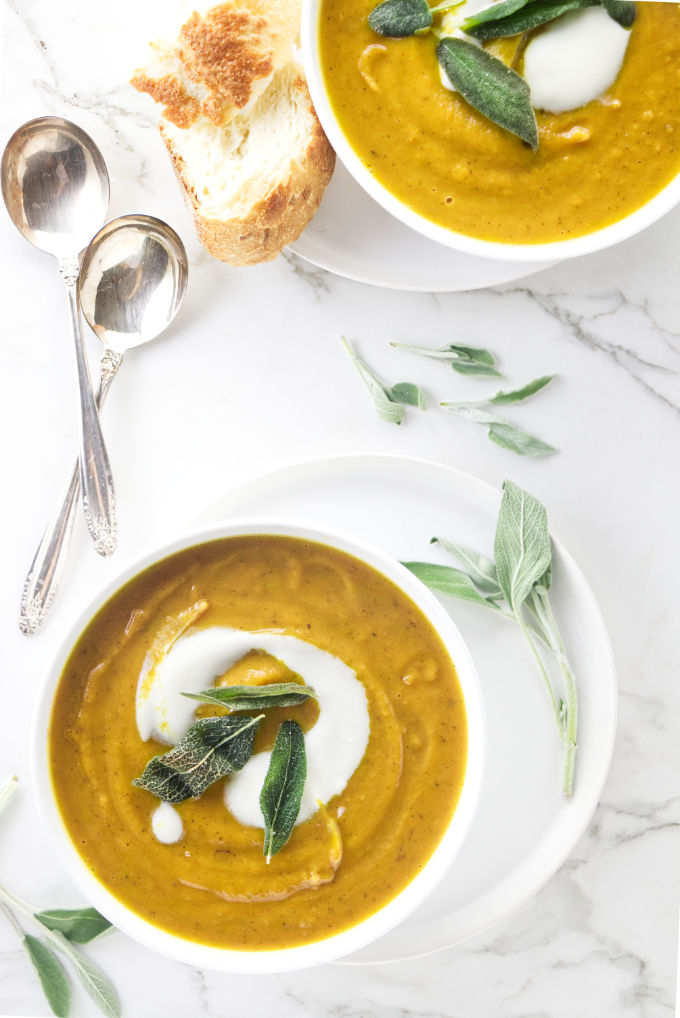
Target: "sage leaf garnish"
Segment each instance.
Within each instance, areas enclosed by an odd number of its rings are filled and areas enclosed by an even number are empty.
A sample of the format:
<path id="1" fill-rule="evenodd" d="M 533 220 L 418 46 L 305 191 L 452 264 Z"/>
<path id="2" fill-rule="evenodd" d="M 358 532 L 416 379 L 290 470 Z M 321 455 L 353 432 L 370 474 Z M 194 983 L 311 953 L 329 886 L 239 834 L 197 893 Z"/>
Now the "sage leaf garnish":
<path id="1" fill-rule="evenodd" d="M 22 942 L 38 975 L 45 997 L 54 1015 L 60 1018 L 67 1018 L 70 1012 L 71 996 L 70 986 L 63 966 L 50 947 L 34 936 L 26 933 Z"/>
<path id="2" fill-rule="evenodd" d="M 391 388 L 382 382 L 353 350 L 344 335 L 341 339 L 352 361 L 370 393 L 379 416 L 390 423 L 401 424 L 405 414 L 404 405 L 415 405 L 422 409 L 426 409 L 426 400 L 420 389 L 411 383 L 399 383 Z"/>
<path id="3" fill-rule="evenodd" d="M 197 693 L 183 692 L 182 696 L 202 702 L 213 703 L 233 711 L 252 710 L 263 710 L 275 707 L 287 707 L 301 704 L 310 697 L 317 698 L 314 689 L 308 686 L 292 682 L 286 683 L 272 683 L 261 686 L 238 685 L 222 687 L 213 687 Z"/>
<path id="4" fill-rule="evenodd" d="M 538 392 L 550 383 L 555 375 L 547 375 L 535 379 L 518 389 L 510 391 L 500 391 L 492 397 L 487 402 L 498 405 L 508 405 L 523 401 L 529 398 Z"/>
<path id="5" fill-rule="evenodd" d="M 435 539 L 458 559 L 472 563 L 468 587 L 459 578 L 462 570 L 450 568 L 452 579 L 447 588 L 443 580 L 445 572 L 435 571 L 432 563 L 405 562 L 406 567 L 436 591 L 492 608 L 496 614 L 515 619 L 532 653 L 551 702 L 563 748 L 562 790 L 565 797 L 573 793 L 575 759 L 577 746 L 578 704 L 576 682 L 548 595 L 552 579 L 552 551 L 546 508 L 532 495 L 510 481 L 505 481 L 494 541 L 495 563 L 451 542 Z M 539 643 L 551 653 L 561 672 L 565 695 L 559 695 L 541 654 Z M 483 596 L 482 585 L 490 586 L 494 575 L 489 566 L 494 565 L 501 596 Z M 470 587 L 478 591 L 478 598 L 469 596 Z M 450 567 L 440 566 L 439 571 Z"/>
<path id="6" fill-rule="evenodd" d="M 472 375 L 500 377 L 500 372 L 494 367 L 495 358 L 487 349 L 451 344 L 438 348 L 432 348 L 392 342 L 391 346 L 432 358 L 449 361 L 453 370 L 463 375 Z"/>
<path id="7" fill-rule="evenodd" d="M 54 1014 L 62 1018 L 67 1018 L 70 1010 L 71 992 L 69 983 L 61 963 L 54 952 L 54 948 L 63 953 L 75 967 L 76 973 L 90 995 L 109 1018 L 120 1018 L 120 1007 L 116 992 L 109 980 L 83 953 L 74 948 L 67 938 L 84 944 L 111 926 L 109 922 L 92 908 L 62 909 L 39 911 L 29 903 L 16 896 L 0 884 L 0 909 L 6 916 L 28 953 L 37 972 L 46 998 Z M 15 916 L 17 910 L 32 921 L 40 923 L 44 936 L 40 939 L 24 932 Z M 17 779 L 13 775 L 0 788 L 0 811 L 7 805 L 17 786 Z"/>
<path id="8" fill-rule="evenodd" d="M 433 18 L 427 0 L 386 0 L 371 11 L 368 17 L 369 26 L 379 35 L 392 38 L 403 38 L 427 31 L 433 23 Z"/>
<path id="9" fill-rule="evenodd" d="M 89 907 L 84 907 L 79 909 L 59 909 L 47 910 L 35 913 L 35 919 L 48 929 L 60 931 L 68 940 L 76 943 L 83 944 L 90 942 L 111 927 L 111 923 L 93 908 Z"/>
<path id="10" fill-rule="evenodd" d="M 199 796 L 214 782 L 242 768 L 252 754 L 253 742 L 256 730 L 263 715 L 255 717 L 237 717 L 231 716 L 202 718 L 196 721 L 172 750 L 150 760 L 141 776 L 133 780 L 132 785 L 146 790 L 163 801 L 174 804 Z"/>
<path id="11" fill-rule="evenodd" d="M 488 438 L 499 446 L 520 455 L 536 458 L 551 455 L 557 451 L 554 447 L 540 439 L 506 422 L 497 422 L 489 426 L 487 433 Z"/>
<path id="12" fill-rule="evenodd" d="M 470 576 L 461 570 L 451 567 L 433 563 L 410 561 L 405 561 L 401 563 L 431 589 L 446 595 L 469 601 L 499 610 L 498 606 L 493 598 L 485 596 L 478 590 Z"/>
<path id="13" fill-rule="evenodd" d="M 443 38 L 437 46 L 437 57 L 450 81 L 468 103 L 485 117 L 519 138 L 535 151 L 539 143 L 537 121 L 531 104 L 529 85 L 517 73 L 487 52 L 470 42 L 453 38 Z"/>
<path id="14" fill-rule="evenodd" d="M 269 768 L 264 781 L 260 796 L 260 805 L 265 822 L 264 845 L 262 850 L 268 862 L 289 840 L 299 813 L 307 770 L 304 735 L 298 722 L 287 720 L 279 728 L 271 756 Z"/>
<path id="15" fill-rule="evenodd" d="M 624 28 L 631 28 L 636 18 L 636 7 L 635 3 L 628 0 L 600 0 L 601 4 L 610 16 Z"/>
<path id="16" fill-rule="evenodd" d="M 510 422 L 474 403 L 441 403 L 442 407 L 455 412 L 460 416 L 479 424 L 487 427 L 487 436 L 497 444 L 520 455 L 535 457 L 540 457 L 552 454 L 557 451 L 554 447 L 517 427 Z"/>
<path id="17" fill-rule="evenodd" d="M 386 390 L 390 398 L 396 402 L 406 406 L 415 406 L 422 410 L 427 409 L 427 403 L 423 393 L 419 387 L 412 383 L 405 382 L 394 385 Z"/>
<path id="18" fill-rule="evenodd" d="M 477 588 L 496 600 L 503 595 L 499 582 L 496 566 L 493 561 L 465 546 L 455 544 L 442 537 L 433 537 L 430 542 L 439 544 L 450 554 L 458 559 L 461 564 L 467 568 L 470 576 Z"/>
<path id="19" fill-rule="evenodd" d="M 533 0 L 505 16 L 498 16 L 498 12 L 505 4 L 490 7 L 466 20 L 461 27 L 468 34 L 481 41 L 515 36 L 542 26 L 569 12 L 599 5 L 597 0 Z M 491 17 L 495 11 L 496 17 Z"/>
<path id="20" fill-rule="evenodd" d="M 73 966 L 80 983 L 101 1012 L 109 1018 L 120 1018 L 121 1012 L 119 999 L 115 989 L 107 975 L 90 959 L 79 950 L 58 931 L 53 931 L 52 936 L 56 945 L 69 960 Z"/>

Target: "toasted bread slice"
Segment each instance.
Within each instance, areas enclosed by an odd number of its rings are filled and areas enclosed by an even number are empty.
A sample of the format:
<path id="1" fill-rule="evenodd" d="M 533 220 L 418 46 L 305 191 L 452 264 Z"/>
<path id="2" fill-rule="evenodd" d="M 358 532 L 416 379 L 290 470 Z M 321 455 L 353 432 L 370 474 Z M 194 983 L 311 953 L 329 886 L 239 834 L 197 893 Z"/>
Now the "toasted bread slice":
<path id="1" fill-rule="evenodd" d="M 333 171 L 335 156 L 316 117 L 298 58 L 297 43 L 299 8 L 296 0 L 230 0 L 202 12 L 194 11 L 181 29 L 176 43 L 152 43 L 153 59 L 148 67 L 135 73 L 131 84 L 165 105 L 160 130 L 193 216 L 199 240 L 213 256 L 232 264 L 245 265 L 270 260 L 299 235 L 314 214 Z"/>

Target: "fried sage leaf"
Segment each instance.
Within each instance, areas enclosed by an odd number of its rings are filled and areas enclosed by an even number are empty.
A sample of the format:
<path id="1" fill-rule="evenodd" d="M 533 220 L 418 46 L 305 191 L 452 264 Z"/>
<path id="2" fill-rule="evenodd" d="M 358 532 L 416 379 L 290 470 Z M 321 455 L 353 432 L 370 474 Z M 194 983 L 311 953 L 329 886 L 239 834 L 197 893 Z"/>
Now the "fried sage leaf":
<path id="1" fill-rule="evenodd" d="M 624 28 L 631 28 L 636 18 L 636 7 L 635 3 L 628 0 L 600 0 L 601 4 L 610 16 Z"/>
<path id="2" fill-rule="evenodd" d="M 433 18 L 427 0 L 386 0 L 371 11 L 368 17 L 369 26 L 378 34 L 390 38 L 403 38 L 427 31 L 433 23 Z"/>
<path id="3" fill-rule="evenodd" d="M 252 754 L 254 736 L 263 714 L 256 717 L 208 717 L 196 721 L 175 747 L 167 753 L 150 760 L 141 776 L 132 782 L 136 787 L 145 789 L 163 801 L 174 804 L 199 796 L 214 782 L 242 768 Z"/>
<path id="4" fill-rule="evenodd" d="M 68 980 L 63 966 L 50 947 L 34 936 L 28 934 L 23 937 L 23 944 L 37 973 L 46 999 L 53 1013 L 58 1018 L 67 1018 L 70 1012 L 71 992 Z"/>
<path id="5" fill-rule="evenodd" d="M 182 696 L 200 701 L 219 705 L 232 711 L 253 710 L 262 710 L 275 707 L 287 707 L 301 704 L 310 697 L 317 698 L 314 689 L 308 686 L 292 682 L 286 683 L 272 683 L 261 686 L 238 685 L 222 687 L 213 687 L 197 693 L 183 692 Z"/>
<path id="6" fill-rule="evenodd" d="M 85 907 L 77 909 L 55 909 L 42 911 L 35 914 L 35 918 L 48 929 L 60 931 L 69 941 L 84 944 L 89 942 L 111 927 L 111 923 L 102 916 L 96 909 L 89 907 Z"/>
<path id="7" fill-rule="evenodd" d="M 529 86 L 518 74 L 502 62 L 474 44 L 461 39 L 443 38 L 437 48 L 438 59 L 450 81 L 468 103 L 485 117 L 521 139 L 535 151 L 538 147 L 538 127 L 531 103 Z"/>
<path id="8" fill-rule="evenodd" d="M 466 19 L 462 26 L 463 31 L 480 41 L 515 36 L 542 26 L 569 12 L 599 5 L 597 0 L 535 0 L 508 11 L 507 16 L 502 15 L 502 8 L 513 5 L 503 3 L 486 9 L 478 14 Z"/>
<path id="9" fill-rule="evenodd" d="M 265 828 L 263 852 L 268 862 L 289 840 L 299 813 L 307 769 L 303 730 L 297 722 L 289 720 L 281 723 L 273 749 L 269 767 L 260 795 L 260 805 L 265 822 Z"/>

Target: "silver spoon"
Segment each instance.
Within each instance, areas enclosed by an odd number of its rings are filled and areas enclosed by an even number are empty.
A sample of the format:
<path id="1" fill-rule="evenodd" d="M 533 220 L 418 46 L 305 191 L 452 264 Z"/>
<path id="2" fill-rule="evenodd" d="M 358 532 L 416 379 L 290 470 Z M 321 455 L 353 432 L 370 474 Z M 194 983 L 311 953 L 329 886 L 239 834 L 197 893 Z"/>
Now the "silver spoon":
<path id="1" fill-rule="evenodd" d="M 95 404 L 80 327 L 77 291 L 80 253 L 104 221 L 109 204 L 109 177 L 100 151 L 90 137 L 76 125 L 59 117 L 40 117 L 23 125 L 12 135 L 2 156 L 0 175 L 5 203 L 16 228 L 32 244 L 56 258 L 67 292 L 76 351 L 81 418 L 80 476 L 83 492 L 83 507 L 89 530 L 96 549 L 102 555 L 110 555 L 116 548 L 116 514 L 111 470 Z"/>
<path id="2" fill-rule="evenodd" d="M 171 228 L 160 220 L 144 215 L 128 215 L 114 220 L 103 227 L 93 239 L 83 257 L 80 278 L 80 301 L 85 318 L 104 345 L 96 403 L 101 407 L 126 351 L 154 339 L 170 324 L 180 307 L 187 286 L 188 266 L 186 253 L 181 240 Z M 80 481 L 76 463 L 65 497 L 58 507 L 44 534 L 31 565 L 21 598 L 20 625 L 22 632 L 30 635 L 38 630 L 51 606 L 62 575 L 75 518 Z"/>

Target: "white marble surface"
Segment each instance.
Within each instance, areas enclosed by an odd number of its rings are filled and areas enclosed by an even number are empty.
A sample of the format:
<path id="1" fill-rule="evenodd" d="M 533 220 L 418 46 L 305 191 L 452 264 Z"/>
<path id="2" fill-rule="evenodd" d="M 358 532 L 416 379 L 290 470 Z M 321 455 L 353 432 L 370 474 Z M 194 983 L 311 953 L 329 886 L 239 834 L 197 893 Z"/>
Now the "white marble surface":
<path id="1" fill-rule="evenodd" d="M 91 133 L 103 150 L 112 178 L 112 215 L 138 210 L 159 215 L 181 232 L 191 258 L 187 303 L 159 344 L 130 354 L 106 406 L 106 430 L 120 501 L 121 539 L 116 561 L 98 560 L 79 529 L 64 587 L 44 632 L 28 640 L 16 628 L 18 595 L 38 537 L 71 466 L 77 432 L 75 377 L 63 296 L 54 263 L 24 242 L 1 212 L 3 362 L 0 383 L 2 502 L 0 601 L 1 647 L 0 776 L 15 770 L 22 790 L 0 823 L 0 882 L 42 907 L 78 901 L 41 830 L 30 788 L 27 747 L 32 706 L 40 676 L 65 628 L 86 597 L 129 557 L 184 524 L 232 485 L 285 462 L 339 452 L 374 451 L 421 456 L 465 469 L 497 485 L 508 475 L 546 502 L 555 528 L 589 577 L 611 630 L 620 677 L 620 725 L 611 773 L 589 830 L 555 877 L 534 899 L 478 939 L 417 962 L 349 969 L 337 966 L 266 978 L 218 976 L 168 962 L 114 933 L 89 949 L 119 987 L 126 1018 L 225 1018 L 233 1016 L 424 1018 L 667 1018 L 674 1010 L 680 865 L 678 618 L 680 587 L 678 540 L 680 404 L 680 310 L 678 279 L 680 211 L 616 250 L 552 269 L 516 284 L 460 295 L 400 294 L 342 280 L 287 256 L 266 267 L 235 271 L 212 261 L 198 248 L 153 124 L 151 106 L 125 84 L 153 29 L 154 3 L 16 0 L 6 7 L 0 144 L 23 121 L 46 112 L 70 117 Z M 418 380 L 436 400 L 481 392 L 483 384 L 389 349 L 388 339 L 436 345 L 452 339 L 495 350 L 509 383 L 555 370 L 559 379 L 533 403 L 517 409 L 514 418 L 559 447 L 559 454 L 543 461 L 522 460 L 490 444 L 481 429 L 438 410 L 411 414 L 401 429 L 378 420 L 338 340 L 346 335 L 385 378 Z M 32 969 L 11 928 L 0 915 L 0 1014 L 25 1016 L 49 1013 Z M 73 1018 L 96 1013 L 78 992 Z"/>

